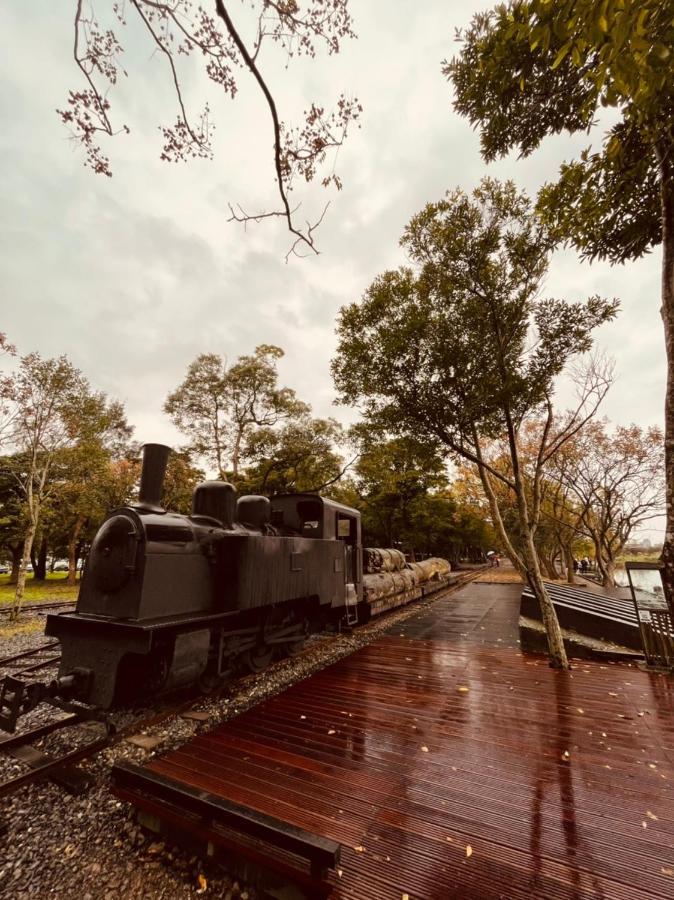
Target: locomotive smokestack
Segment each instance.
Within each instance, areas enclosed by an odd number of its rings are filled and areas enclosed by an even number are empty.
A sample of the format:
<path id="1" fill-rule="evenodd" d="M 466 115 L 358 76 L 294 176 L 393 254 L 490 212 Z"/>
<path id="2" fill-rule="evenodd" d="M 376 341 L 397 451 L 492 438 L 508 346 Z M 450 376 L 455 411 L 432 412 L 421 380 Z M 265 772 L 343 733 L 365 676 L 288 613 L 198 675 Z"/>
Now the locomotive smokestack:
<path id="1" fill-rule="evenodd" d="M 164 479 L 171 448 L 161 444 L 149 443 L 142 446 L 143 456 L 138 503 L 137 505 L 151 511 L 163 511 L 161 504 Z"/>

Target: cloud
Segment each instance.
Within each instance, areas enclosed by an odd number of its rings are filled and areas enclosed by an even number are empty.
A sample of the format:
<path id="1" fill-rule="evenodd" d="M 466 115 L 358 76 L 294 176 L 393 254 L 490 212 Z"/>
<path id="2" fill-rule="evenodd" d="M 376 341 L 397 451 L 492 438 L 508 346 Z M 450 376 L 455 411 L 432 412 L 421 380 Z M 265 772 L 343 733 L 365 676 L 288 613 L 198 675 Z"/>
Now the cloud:
<path id="1" fill-rule="evenodd" d="M 168 89 L 162 64 L 133 29 L 125 36 L 129 74 L 113 97 L 116 121 L 129 123 L 133 132 L 107 143 L 115 177 L 103 179 L 86 170 L 54 114 L 78 79 L 72 60 L 72 7 L 40 0 L 29 8 L 4 4 L 0 16 L 7 51 L 0 61 L 3 80 L 0 191 L 4 211 L 0 262 L 3 291 L 0 325 L 23 352 L 68 353 L 97 386 L 124 400 L 141 437 L 174 440 L 178 437 L 161 412 L 162 402 L 197 353 L 213 349 L 233 358 L 263 342 L 280 344 L 287 353 L 280 366 L 282 378 L 322 415 L 351 416 L 348 410 L 334 408 L 329 366 L 335 346 L 334 321 L 340 306 L 359 298 L 376 274 L 405 261 L 397 241 L 410 216 L 457 185 L 469 191 L 484 174 L 511 178 L 532 193 L 588 142 L 587 136 L 557 136 L 524 162 L 511 157 L 486 167 L 480 158 L 478 135 L 451 110 L 452 91 L 440 72 L 440 60 L 455 53 L 454 28 L 467 24 L 472 10 L 489 8 L 492 2 L 449 4 L 442 0 L 381 6 L 360 0 L 351 3 L 359 36 L 336 57 L 292 62 L 286 71 L 280 58 L 263 62 L 278 86 L 282 116 L 304 108 L 312 97 L 330 104 L 343 89 L 364 101 L 363 128 L 354 132 L 338 157 L 344 191 L 328 194 L 317 185 L 295 191 L 307 218 L 333 198 L 319 237 L 321 256 L 284 263 L 289 237 L 280 221 L 244 228 L 227 222 L 229 201 L 260 210 L 276 203 L 271 156 L 271 131 L 267 110 L 248 74 L 242 70 L 235 102 L 204 89 L 195 64 L 184 69 L 186 92 L 191 104 L 209 98 L 216 126 L 216 160 L 182 166 L 161 164 L 159 124 L 175 118 L 175 102 Z M 665 367 L 659 305 L 659 252 L 624 267 L 582 263 L 568 250 L 555 258 L 545 288 L 552 295 L 580 298 L 595 292 L 622 300 L 621 317 L 602 331 L 599 344 L 615 357 L 618 377 L 604 411 L 617 422 L 662 423 Z"/>

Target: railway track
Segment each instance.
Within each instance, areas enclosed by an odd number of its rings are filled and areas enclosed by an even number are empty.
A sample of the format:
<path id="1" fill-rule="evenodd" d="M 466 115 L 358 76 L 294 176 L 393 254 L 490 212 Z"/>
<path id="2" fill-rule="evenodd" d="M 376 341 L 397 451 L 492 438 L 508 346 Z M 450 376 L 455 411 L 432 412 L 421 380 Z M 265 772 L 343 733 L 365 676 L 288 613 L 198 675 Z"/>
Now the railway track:
<path id="1" fill-rule="evenodd" d="M 0 754 L 7 754 L 32 766 L 29 770 L 0 784 L 0 800 L 25 786 L 49 777 L 69 789 L 81 782 L 83 773 L 74 768 L 77 764 L 118 743 L 127 737 L 191 709 L 204 697 L 192 697 L 171 703 L 165 707 L 140 716 L 120 727 L 115 726 L 113 715 L 92 714 L 87 710 L 77 710 L 62 718 L 39 726 L 26 732 L 0 740 Z M 33 743 L 55 732 L 86 723 L 99 723 L 104 731 L 85 745 L 56 757 L 52 757 L 32 747 Z M 29 659 L 29 666 L 11 674 L 30 672 L 57 662 L 57 656 L 35 662 L 30 659 L 34 655 L 50 653 L 59 641 L 45 643 L 36 648 L 0 660 L 0 668 L 13 663 L 21 664 Z M 468 572 L 432 596 L 434 600 L 455 592 L 480 575 L 482 570 Z M 256 678 L 257 674 L 248 674 L 227 683 L 215 696 L 221 696 L 234 686 L 243 687 L 247 681 Z M 362 631 L 365 636 L 374 625 L 383 624 L 389 617 L 403 610 L 398 608 L 364 625 Z M 314 649 L 311 645 L 292 657 L 297 659 Z M 417 601 L 405 608 L 412 610 L 418 605 Z M 372 635 L 380 633 L 377 628 Z"/>
<path id="2" fill-rule="evenodd" d="M 76 602 L 76 600 L 71 600 L 41 602 L 28 605 L 24 605 L 21 607 L 20 614 L 27 612 L 36 612 L 64 607 L 68 607 L 73 606 Z M 12 609 L 11 605 L 0 606 L 0 615 L 11 615 Z"/>
<path id="3" fill-rule="evenodd" d="M 8 656 L 0 658 L 0 670 L 5 670 L 7 674 L 15 676 L 30 673 L 60 662 L 61 655 L 55 648 L 60 646 L 60 641 L 48 641 L 32 649 Z"/>

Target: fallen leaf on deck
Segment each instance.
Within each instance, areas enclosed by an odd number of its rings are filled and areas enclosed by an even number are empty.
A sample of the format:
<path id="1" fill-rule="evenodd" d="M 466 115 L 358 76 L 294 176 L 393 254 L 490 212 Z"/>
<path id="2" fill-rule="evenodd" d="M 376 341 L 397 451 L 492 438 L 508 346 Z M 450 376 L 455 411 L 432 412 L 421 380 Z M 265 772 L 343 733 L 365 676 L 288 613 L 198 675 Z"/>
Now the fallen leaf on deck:
<path id="1" fill-rule="evenodd" d="M 651 763 L 649 764 L 649 768 L 654 769 L 656 769 L 657 768 L 655 764 Z"/>
<path id="2" fill-rule="evenodd" d="M 304 715 L 300 715 L 300 719 L 305 720 L 306 718 L 306 716 Z"/>
<path id="3" fill-rule="evenodd" d="M 421 747 L 421 751 L 424 752 L 429 752 L 429 748 L 425 745 Z"/>
<path id="4" fill-rule="evenodd" d="M 614 692 L 608 692 L 608 695 L 614 697 L 618 697 L 618 694 Z"/>
<path id="5" fill-rule="evenodd" d="M 568 761 L 570 758 L 570 754 L 566 749 L 562 754 L 561 758 L 563 759 L 561 760 Z"/>
<path id="6" fill-rule="evenodd" d="M 467 858 L 471 856 L 473 852 L 471 845 L 467 845 L 466 848 L 466 856 Z"/>
<path id="7" fill-rule="evenodd" d="M 470 689 L 466 686 L 459 686 L 458 689 L 459 692 L 468 692 L 469 690 Z"/>
<path id="8" fill-rule="evenodd" d="M 584 710 L 581 708 L 577 708 L 577 712 L 580 714 L 584 714 Z"/>
<path id="9" fill-rule="evenodd" d="M 648 827 L 646 821 L 642 821 L 642 828 L 645 829 Z"/>
<path id="10" fill-rule="evenodd" d="M 658 817 L 650 811 L 646 811 L 646 816 L 650 819 L 654 821 L 658 821 Z"/>
<path id="11" fill-rule="evenodd" d="M 337 732 L 333 729 L 331 729 L 328 731 L 328 735 L 332 735 L 336 733 Z"/>
<path id="12" fill-rule="evenodd" d="M 674 876 L 674 869 L 672 868 L 666 867 L 662 867 L 661 870 L 662 874 L 669 876 Z"/>
<path id="13" fill-rule="evenodd" d="M 353 848 L 355 852 L 361 853 L 364 852 L 364 848 L 365 849 L 362 845 L 358 845 Z"/>
<path id="14" fill-rule="evenodd" d="M 403 892 L 401 900 L 409 900 L 409 894 Z"/>

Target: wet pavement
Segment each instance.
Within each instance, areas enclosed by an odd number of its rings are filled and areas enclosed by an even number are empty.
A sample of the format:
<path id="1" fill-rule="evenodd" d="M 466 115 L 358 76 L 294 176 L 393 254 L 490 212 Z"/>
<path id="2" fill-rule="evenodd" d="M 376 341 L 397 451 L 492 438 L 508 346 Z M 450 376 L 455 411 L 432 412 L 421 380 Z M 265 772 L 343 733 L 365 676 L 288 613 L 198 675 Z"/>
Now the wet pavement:
<path id="1" fill-rule="evenodd" d="M 149 770 L 268 814 L 343 844 L 341 868 L 334 878 L 334 898 L 444 899 L 537 898 L 628 900 L 674 897 L 674 679 L 625 664 L 577 663 L 571 672 L 552 671 L 544 657 L 521 654 L 516 640 L 520 586 L 472 583 L 456 594 L 435 602 L 382 638 L 148 765 Z"/>

